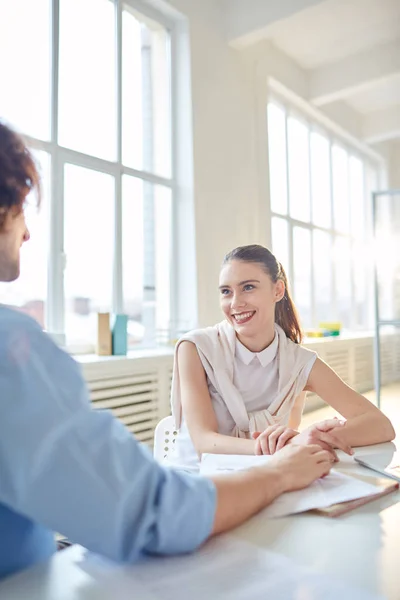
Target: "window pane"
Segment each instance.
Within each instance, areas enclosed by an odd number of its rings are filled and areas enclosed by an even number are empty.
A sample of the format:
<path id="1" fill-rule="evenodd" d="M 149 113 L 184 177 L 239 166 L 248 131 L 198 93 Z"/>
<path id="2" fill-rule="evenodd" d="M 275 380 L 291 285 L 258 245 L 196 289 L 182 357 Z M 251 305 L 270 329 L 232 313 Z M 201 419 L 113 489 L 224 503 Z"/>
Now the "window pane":
<path id="1" fill-rule="evenodd" d="M 370 315 L 372 291 L 372 287 L 367 284 L 367 281 L 372 283 L 373 279 L 373 273 L 371 268 L 372 262 L 370 259 L 368 245 L 359 241 L 355 241 L 352 248 L 353 270 L 354 292 L 354 326 L 359 328 L 363 326 L 366 327 L 371 323 Z"/>
<path id="2" fill-rule="evenodd" d="M 400 224 L 400 194 L 393 196 L 382 195 L 377 198 L 376 209 L 375 238 L 373 246 L 373 257 L 376 262 L 378 280 L 379 302 L 380 318 L 388 320 L 400 319 L 400 238 L 399 234 Z"/>
<path id="3" fill-rule="evenodd" d="M 293 218 L 304 221 L 310 221 L 310 188 L 309 165 L 309 131 L 307 125 L 296 119 L 291 116 L 288 120 L 288 148 L 289 170 L 289 198 L 290 214 Z"/>
<path id="4" fill-rule="evenodd" d="M 286 119 L 284 110 L 271 102 L 268 106 L 268 130 L 269 164 L 270 192 L 271 202 L 271 210 L 276 213 L 283 214 L 287 214 L 287 174 L 286 151 Z"/>
<path id="5" fill-rule="evenodd" d="M 294 296 L 296 305 L 300 315 L 303 326 L 309 327 L 312 323 L 312 306 L 311 283 L 311 235 L 309 230 L 301 227 L 293 227 L 293 268 Z"/>
<path id="6" fill-rule="evenodd" d="M 349 162 L 350 178 L 350 195 L 351 217 L 351 227 L 353 235 L 359 238 L 363 238 L 365 234 L 365 228 L 366 224 L 365 219 L 365 206 L 364 183 L 364 170 L 362 161 L 352 155 Z"/>
<path id="7" fill-rule="evenodd" d="M 344 149 L 336 145 L 332 145 L 332 152 L 333 201 L 334 217 L 334 226 L 337 231 L 344 233 L 348 233 L 350 229 L 349 200 L 349 183 L 348 160 L 348 154 Z"/>
<path id="8" fill-rule="evenodd" d="M 130 347 L 140 344 L 147 346 L 170 341 L 170 303 L 172 204 L 171 190 L 162 186 L 156 185 L 125 175 L 123 181 L 123 274 L 124 310 L 128 315 L 128 338 Z"/>
<path id="9" fill-rule="evenodd" d="M 337 236 L 335 242 L 334 250 L 335 266 L 335 279 L 337 306 L 337 319 L 342 323 L 343 327 L 348 328 L 351 326 L 352 291 L 351 268 L 351 249 L 349 239 L 341 236 Z"/>
<path id="10" fill-rule="evenodd" d="M 170 341 L 170 324 L 171 306 L 170 308 L 171 290 L 170 285 L 171 281 L 172 239 L 172 197 L 171 190 L 162 186 L 155 186 L 155 253 L 156 275 L 156 288 L 157 302 L 156 323 L 159 342 L 166 342 Z"/>
<path id="11" fill-rule="evenodd" d="M 319 230 L 314 230 L 313 237 L 313 248 L 314 280 L 315 318 L 315 326 L 324 321 L 328 321 L 332 320 L 332 306 L 333 302 L 332 293 L 332 266 L 331 262 L 332 250 L 332 242 L 330 234 Z"/>
<path id="12" fill-rule="evenodd" d="M 143 180 L 128 176 L 123 176 L 122 191 L 123 189 L 122 238 L 123 284 L 124 311 L 128 316 L 128 346 L 131 347 L 143 342 L 144 336 L 143 314 L 144 292 L 144 231 L 143 208 Z"/>
<path id="13" fill-rule="evenodd" d="M 47 296 L 47 278 L 49 226 L 50 156 L 44 152 L 33 152 L 41 173 L 43 191 L 42 205 L 38 210 L 37 206 L 36 197 L 32 194 L 28 197 L 25 211 L 26 222 L 32 238 L 21 247 L 21 269 L 20 276 L 14 283 L 0 283 L 0 297 L 1 303 L 17 307 L 37 320 L 44 329 L 45 325 L 45 308 Z"/>
<path id="14" fill-rule="evenodd" d="M 64 279 L 66 304 L 66 335 L 68 343 L 96 343 L 97 312 L 110 312 L 112 305 L 114 247 L 114 195 L 115 185 L 113 176 L 68 164 L 64 168 L 64 244 L 66 256 L 66 266 Z"/>
<path id="15" fill-rule="evenodd" d="M 368 162 L 365 166 L 365 190 L 366 212 L 366 229 L 367 235 L 372 241 L 372 231 L 373 227 L 372 222 L 373 217 L 372 212 L 373 207 L 372 204 L 372 194 L 379 189 L 379 177 L 377 169 L 372 167 Z"/>
<path id="16" fill-rule="evenodd" d="M 284 219 L 273 216 L 271 225 L 272 231 L 272 249 L 277 259 L 282 265 L 282 266 L 289 277 L 289 229 L 288 222 Z"/>
<path id="17" fill-rule="evenodd" d="M 116 160 L 116 108 L 115 69 L 116 65 L 115 46 L 115 32 L 114 3 L 109 0 L 60 0 L 60 46 L 59 69 L 59 143 L 69 148 L 105 159 Z"/>
<path id="18" fill-rule="evenodd" d="M 330 228 L 331 224 L 331 187 L 330 164 L 330 148 L 329 141 L 326 137 L 315 132 L 311 132 L 311 175 L 312 197 L 312 220 L 314 224 L 323 227 Z"/>
<path id="19" fill-rule="evenodd" d="M 50 33 L 50 0 L 21 0 L 15 1 L 0 0 L 0 68 L 1 76 L 0 115 L 15 127 L 25 134 L 42 139 L 48 140 L 50 136 L 50 46 L 51 42 Z"/>
<path id="20" fill-rule="evenodd" d="M 171 177 L 171 122 L 170 83 L 170 54 L 169 33 L 159 24 L 142 16 L 131 8 L 126 6 L 123 11 L 122 92 L 123 114 L 123 141 L 122 152 L 124 164 L 133 168 L 149 171 L 165 177 Z"/>

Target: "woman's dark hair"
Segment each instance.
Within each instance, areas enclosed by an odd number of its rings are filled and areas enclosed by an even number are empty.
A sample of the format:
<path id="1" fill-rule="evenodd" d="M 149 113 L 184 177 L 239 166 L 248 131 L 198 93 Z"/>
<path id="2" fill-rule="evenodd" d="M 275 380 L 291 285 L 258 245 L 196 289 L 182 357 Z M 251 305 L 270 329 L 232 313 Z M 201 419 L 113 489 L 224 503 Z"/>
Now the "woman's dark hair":
<path id="1" fill-rule="evenodd" d="M 249 245 L 236 248 L 227 254 L 222 262 L 225 264 L 235 260 L 260 264 L 264 270 L 271 278 L 274 283 L 280 280 L 285 284 L 285 293 L 283 299 L 276 304 L 275 315 L 275 322 L 282 328 L 289 339 L 296 343 L 301 343 L 303 336 L 299 321 L 298 314 L 290 294 L 287 277 L 282 265 L 268 249 L 260 245 Z"/>
<path id="2" fill-rule="evenodd" d="M 23 208 L 26 197 L 31 190 L 35 190 L 37 195 L 38 203 L 40 202 L 41 189 L 40 188 L 40 178 L 36 164 L 22 137 L 6 125 L 0 119 L 0 230 L 3 226 L 7 215 L 12 209 L 18 213 Z"/>

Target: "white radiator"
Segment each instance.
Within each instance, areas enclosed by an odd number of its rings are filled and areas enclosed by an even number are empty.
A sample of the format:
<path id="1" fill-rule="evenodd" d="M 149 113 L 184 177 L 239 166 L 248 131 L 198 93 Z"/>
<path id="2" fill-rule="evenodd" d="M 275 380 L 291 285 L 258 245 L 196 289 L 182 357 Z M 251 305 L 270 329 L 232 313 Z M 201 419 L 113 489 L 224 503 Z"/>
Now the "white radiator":
<path id="1" fill-rule="evenodd" d="M 88 360 L 81 359 L 84 374 L 87 381 L 93 406 L 97 409 L 110 409 L 140 441 L 152 446 L 155 426 L 161 419 L 169 414 L 169 399 L 172 371 L 173 357 L 172 350 L 161 354 L 154 352 L 145 357 L 109 358 L 92 358 Z"/>
<path id="2" fill-rule="evenodd" d="M 361 393 L 374 389 L 374 373 L 373 338 L 370 334 L 358 337 L 348 338 L 325 338 L 313 340 L 305 346 L 317 352 L 320 358 L 333 368 L 342 379 L 351 387 Z M 381 335 L 381 377 L 382 385 L 386 385 L 400 380 L 400 333 Z M 324 402 L 314 394 L 307 394 L 306 412 L 324 406 Z"/>
<path id="3" fill-rule="evenodd" d="M 84 374 L 88 383 L 93 404 L 97 409 L 110 409 L 129 429 L 141 441 L 152 447 L 153 441 L 154 429 L 159 420 L 170 414 L 169 398 L 173 363 L 173 349 L 148 351 L 146 356 L 121 358 L 78 357 L 82 365 Z M 334 369 L 346 383 L 361 393 L 371 390 L 373 386 L 373 337 L 369 336 L 339 339 L 327 338 L 313 340 L 305 345 L 313 350 Z M 387 384 L 400 380 L 400 334 L 383 335 L 381 352 L 382 366 L 382 383 Z M 308 412 L 324 405 L 323 401 L 314 394 L 308 394 L 305 411 Z"/>

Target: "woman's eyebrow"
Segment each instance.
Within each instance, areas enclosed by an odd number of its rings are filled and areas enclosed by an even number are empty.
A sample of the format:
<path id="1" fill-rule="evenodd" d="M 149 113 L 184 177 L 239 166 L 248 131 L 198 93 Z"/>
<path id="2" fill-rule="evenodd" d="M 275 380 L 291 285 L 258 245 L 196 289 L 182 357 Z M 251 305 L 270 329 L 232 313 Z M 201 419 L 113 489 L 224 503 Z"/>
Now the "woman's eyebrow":
<path id="1" fill-rule="evenodd" d="M 251 283 L 260 283 L 260 281 L 255 279 L 249 279 L 251 280 L 246 280 L 239 282 L 239 286 Z M 219 289 L 222 289 L 232 287 L 226 284 L 225 285 L 221 285 L 220 284 Z"/>

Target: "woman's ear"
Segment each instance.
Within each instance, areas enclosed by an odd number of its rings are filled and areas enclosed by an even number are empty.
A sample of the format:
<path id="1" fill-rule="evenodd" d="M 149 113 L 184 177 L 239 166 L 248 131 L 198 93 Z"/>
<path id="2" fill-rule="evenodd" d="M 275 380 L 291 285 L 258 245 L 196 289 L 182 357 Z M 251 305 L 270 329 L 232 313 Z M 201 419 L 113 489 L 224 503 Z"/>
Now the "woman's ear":
<path id="1" fill-rule="evenodd" d="M 278 302 L 282 300 L 284 296 L 286 291 L 284 282 L 282 280 L 278 280 L 275 285 L 275 301 Z"/>

